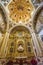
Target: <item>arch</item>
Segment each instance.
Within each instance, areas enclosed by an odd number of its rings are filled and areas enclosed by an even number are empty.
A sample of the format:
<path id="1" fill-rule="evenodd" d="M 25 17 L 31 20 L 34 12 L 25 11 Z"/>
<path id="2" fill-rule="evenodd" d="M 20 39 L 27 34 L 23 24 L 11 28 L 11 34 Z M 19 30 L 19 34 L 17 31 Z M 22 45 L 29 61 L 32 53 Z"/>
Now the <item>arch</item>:
<path id="1" fill-rule="evenodd" d="M 43 14 L 42 13 L 43 13 L 43 2 L 40 4 L 40 6 L 39 5 L 35 12 L 33 17 L 33 28 L 36 35 L 37 41 L 38 41 L 38 45 L 40 50 L 40 56 L 43 56 L 42 49 L 43 47 L 42 47 L 43 45 L 41 43 L 43 43 L 40 36 L 39 36 L 39 33 L 43 29 Z M 39 19 L 38 19 L 39 16 Z M 40 15 L 41 15 L 41 16 Z M 42 18 L 42 19 L 41 18 Z M 40 21 L 41 20 L 41 21 Z M 38 26 L 38 27 L 37 27 Z"/>
<path id="2" fill-rule="evenodd" d="M 40 6 L 39 5 L 35 12 L 33 16 L 33 27 L 35 31 L 36 34 L 37 32 L 35 28 L 37 23 L 37 21 L 38 17 L 43 9 L 43 3 L 41 3 Z M 42 27 L 43 29 L 43 24 Z"/>
<path id="3" fill-rule="evenodd" d="M 31 35 L 30 27 L 29 29 L 27 26 L 20 24 L 13 26 L 9 31 L 9 33 L 14 29 L 18 27 L 21 27 L 29 31 Z"/>
<path id="4" fill-rule="evenodd" d="M 0 38 L 1 36 L 0 41 L 0 50 L 2 50 L 3 46 L 3 43 L 6 36 L 6 32 L 8 31 L 9 27 L 9 21 L 8 17 L 7 12 L 5 9 L 4 5 L 0 2 Z M 0 52 L 1 55 L 1 51 Z M 2 18 L 1 19 L 1 17 L 2 17 Z M 0 57 L 1 57 L 1 56 L 0 55 Z"/>
<path id="5" fill-rule="evenodd" d="M 28 27 L 22 25 L 18 25 L 18 26 L 17 25 L 13 27 L 9 30 L 9 38 L 8 37 L 7 46 L 8 46 L 8 49 L 11 49 L 11 51 L 9 52 L 10 53 L 12 54 L 12 56 L 10 56 L 15 59 L 15 58 L 18 58 L 19 59 L 19 58 L 26 58 L 29 57 L 29 54 L 31 57 L 35 57 L 35 55 L 34 55 L 33 47 L 32 44 L 33 44 L 33 39 L 32 39 L 32 36 L 29 29 L 28 29 Z M 13 48 L 15 48 L 14 52 L 12 50 L 11 48 L 13 47 Z M 9 55 L 7 52 L 6 55 L 8 57 Z M 22 57 L 19 54 L 22 53 Z M 8 52 L 9 50 L 6 51 Z M 9 46 L 11 46 L 9 47 Z M 26 49 L 26 48 L 28 48 Z M 15 51 L 17 51 L 15 52 Z M 29 52 L 31 52 L 29 53 Z M 16 53 L 14 54 L 14 53 Z M 13 56 L 13 55 L 15 55 Z M 18 55 L 16 56 L 16 55 Z M 19 34 L 20 34 L 20 35 Z M 16 41 L 15 40 L 16 40 Z M 28 47 L 29 46 L 29 47 Z M 7 47 L 6 47 L 7 48 Z M 28 50 L 27 49 L 28 49 Z M 27 50 L 27 51 L 26 51 Z M 30 60 L 30 59 L 29 59 Z"/>
<path id="6" fill-rule="evenodd" d="M 7 24 L 6 27 L 6 32 L 8 30 L 9 26 L 8 22 L 9 24 L 8 19 L 7 11 L 6 11 L 4 6 L 0 1 L 0 10 L 2 11 L 2 15 L 5 21 L 3 21 Z"/>

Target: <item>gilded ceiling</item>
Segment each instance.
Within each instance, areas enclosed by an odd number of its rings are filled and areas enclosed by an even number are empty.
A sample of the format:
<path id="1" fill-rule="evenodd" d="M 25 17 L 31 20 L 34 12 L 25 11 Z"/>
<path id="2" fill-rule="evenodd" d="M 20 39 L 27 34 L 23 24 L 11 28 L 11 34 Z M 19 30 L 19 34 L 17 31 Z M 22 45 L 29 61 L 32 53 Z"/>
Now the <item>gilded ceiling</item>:
<path id="1" fill-rule="evenodd" d="M 25 0 L 13 0 L 9 3 L 8 7 L 10 18 L 11 18 L 13 22 L 20 23 L 18 22 L 23 23 L 27 23 L 30 19 L 32 15 L 32 13 L 34 9 L 32 4 L 31 1 Z"/>

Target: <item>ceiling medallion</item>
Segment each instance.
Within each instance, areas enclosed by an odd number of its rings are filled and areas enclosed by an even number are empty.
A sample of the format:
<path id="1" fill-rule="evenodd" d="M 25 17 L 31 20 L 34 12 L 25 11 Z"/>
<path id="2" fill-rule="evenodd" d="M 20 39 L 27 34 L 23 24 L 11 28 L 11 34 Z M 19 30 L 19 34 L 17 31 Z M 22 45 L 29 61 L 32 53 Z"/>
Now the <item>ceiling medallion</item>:
<path id="1" fill-rule="evenodd" d="M 34 9 L 32 3 L 30 1 L 26 0 L 13 0 L 9 3 L 8 8 L 11 20 L 14 22 L 19 23 L 27 23 L 27 21 L 29 21 L 31 17 L 31 15 Z"/>

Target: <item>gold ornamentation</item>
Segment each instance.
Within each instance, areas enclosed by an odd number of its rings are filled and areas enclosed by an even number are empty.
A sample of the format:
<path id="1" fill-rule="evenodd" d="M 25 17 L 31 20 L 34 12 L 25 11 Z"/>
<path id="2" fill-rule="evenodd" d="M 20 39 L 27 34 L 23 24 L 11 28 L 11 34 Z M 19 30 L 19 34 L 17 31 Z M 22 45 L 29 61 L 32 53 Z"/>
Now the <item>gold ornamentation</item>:
<path id="1" fill-rule="evenodd" d="M 32 3 L 27 0 L 13 0 L 13 2 L 12 0 L 8 6 L 9 11 L 10 15 L 10 17 L 12 20 L 13 21 L 17 23 L 19 22 L 22 23 L 20 22 L 25 23 L 30 20 L 31 16 L 31 12 L 32 13 L 34 9 L 32 5 Z"/>
<path id="2" fill-rule="evenodd" d="M 19 57 L 23 57 L 34 56 L 34 54 L 32 44 L 32 38 L 29 31 L 28 30 L 28 29 L 23 26 L 18 26 L 14 28 L 12 28 L 12 30 L 10 32 L 9 39 L 7 43 L 8 46 L 6 48 L 8 47 L 8 50 L 6 50 L 7 52 L 7 56 L 8 58 L 11 54 L 11 57 L 15 57 L 13 58 Z M 12 48 L 13 48 L 13 51 L 15 52 L 10 53 L 9 49 Z M 11 43 L 15 44 L 13 45 L 15 46 L 11 46 Z M 30 43 L 30 47 L 28 44 L 28 41 Z M 20 32 L 20 36 L 18 35 Z M 21 36 L 21 34 L 22 34 L 22 35 Z M 28 47 L 29 47 L 29 48 L 28 49 Z M 30 50 L 31 50 L 31 51 L 30 52 Z M 9 53 L 8 54 L 8 52 L 9 52 Z"/>

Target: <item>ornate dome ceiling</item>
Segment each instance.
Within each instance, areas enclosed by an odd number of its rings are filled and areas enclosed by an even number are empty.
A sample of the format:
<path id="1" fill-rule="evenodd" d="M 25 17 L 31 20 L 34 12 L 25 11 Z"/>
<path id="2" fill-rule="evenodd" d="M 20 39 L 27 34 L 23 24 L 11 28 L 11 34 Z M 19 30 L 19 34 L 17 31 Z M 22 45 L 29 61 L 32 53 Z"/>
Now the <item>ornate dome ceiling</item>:
<path id="1" fill-rule="evenodd" d="M 32 3 L 30 1 L 26 0 L 13 0 L 9 3 L 8 8 L 11 20 L 14 22 L 19 23 L 17 22 L 23 23 L 27 23 L 27 21 L 29 21 L 31 17 L 31 15 L 34 9 Z"/>

